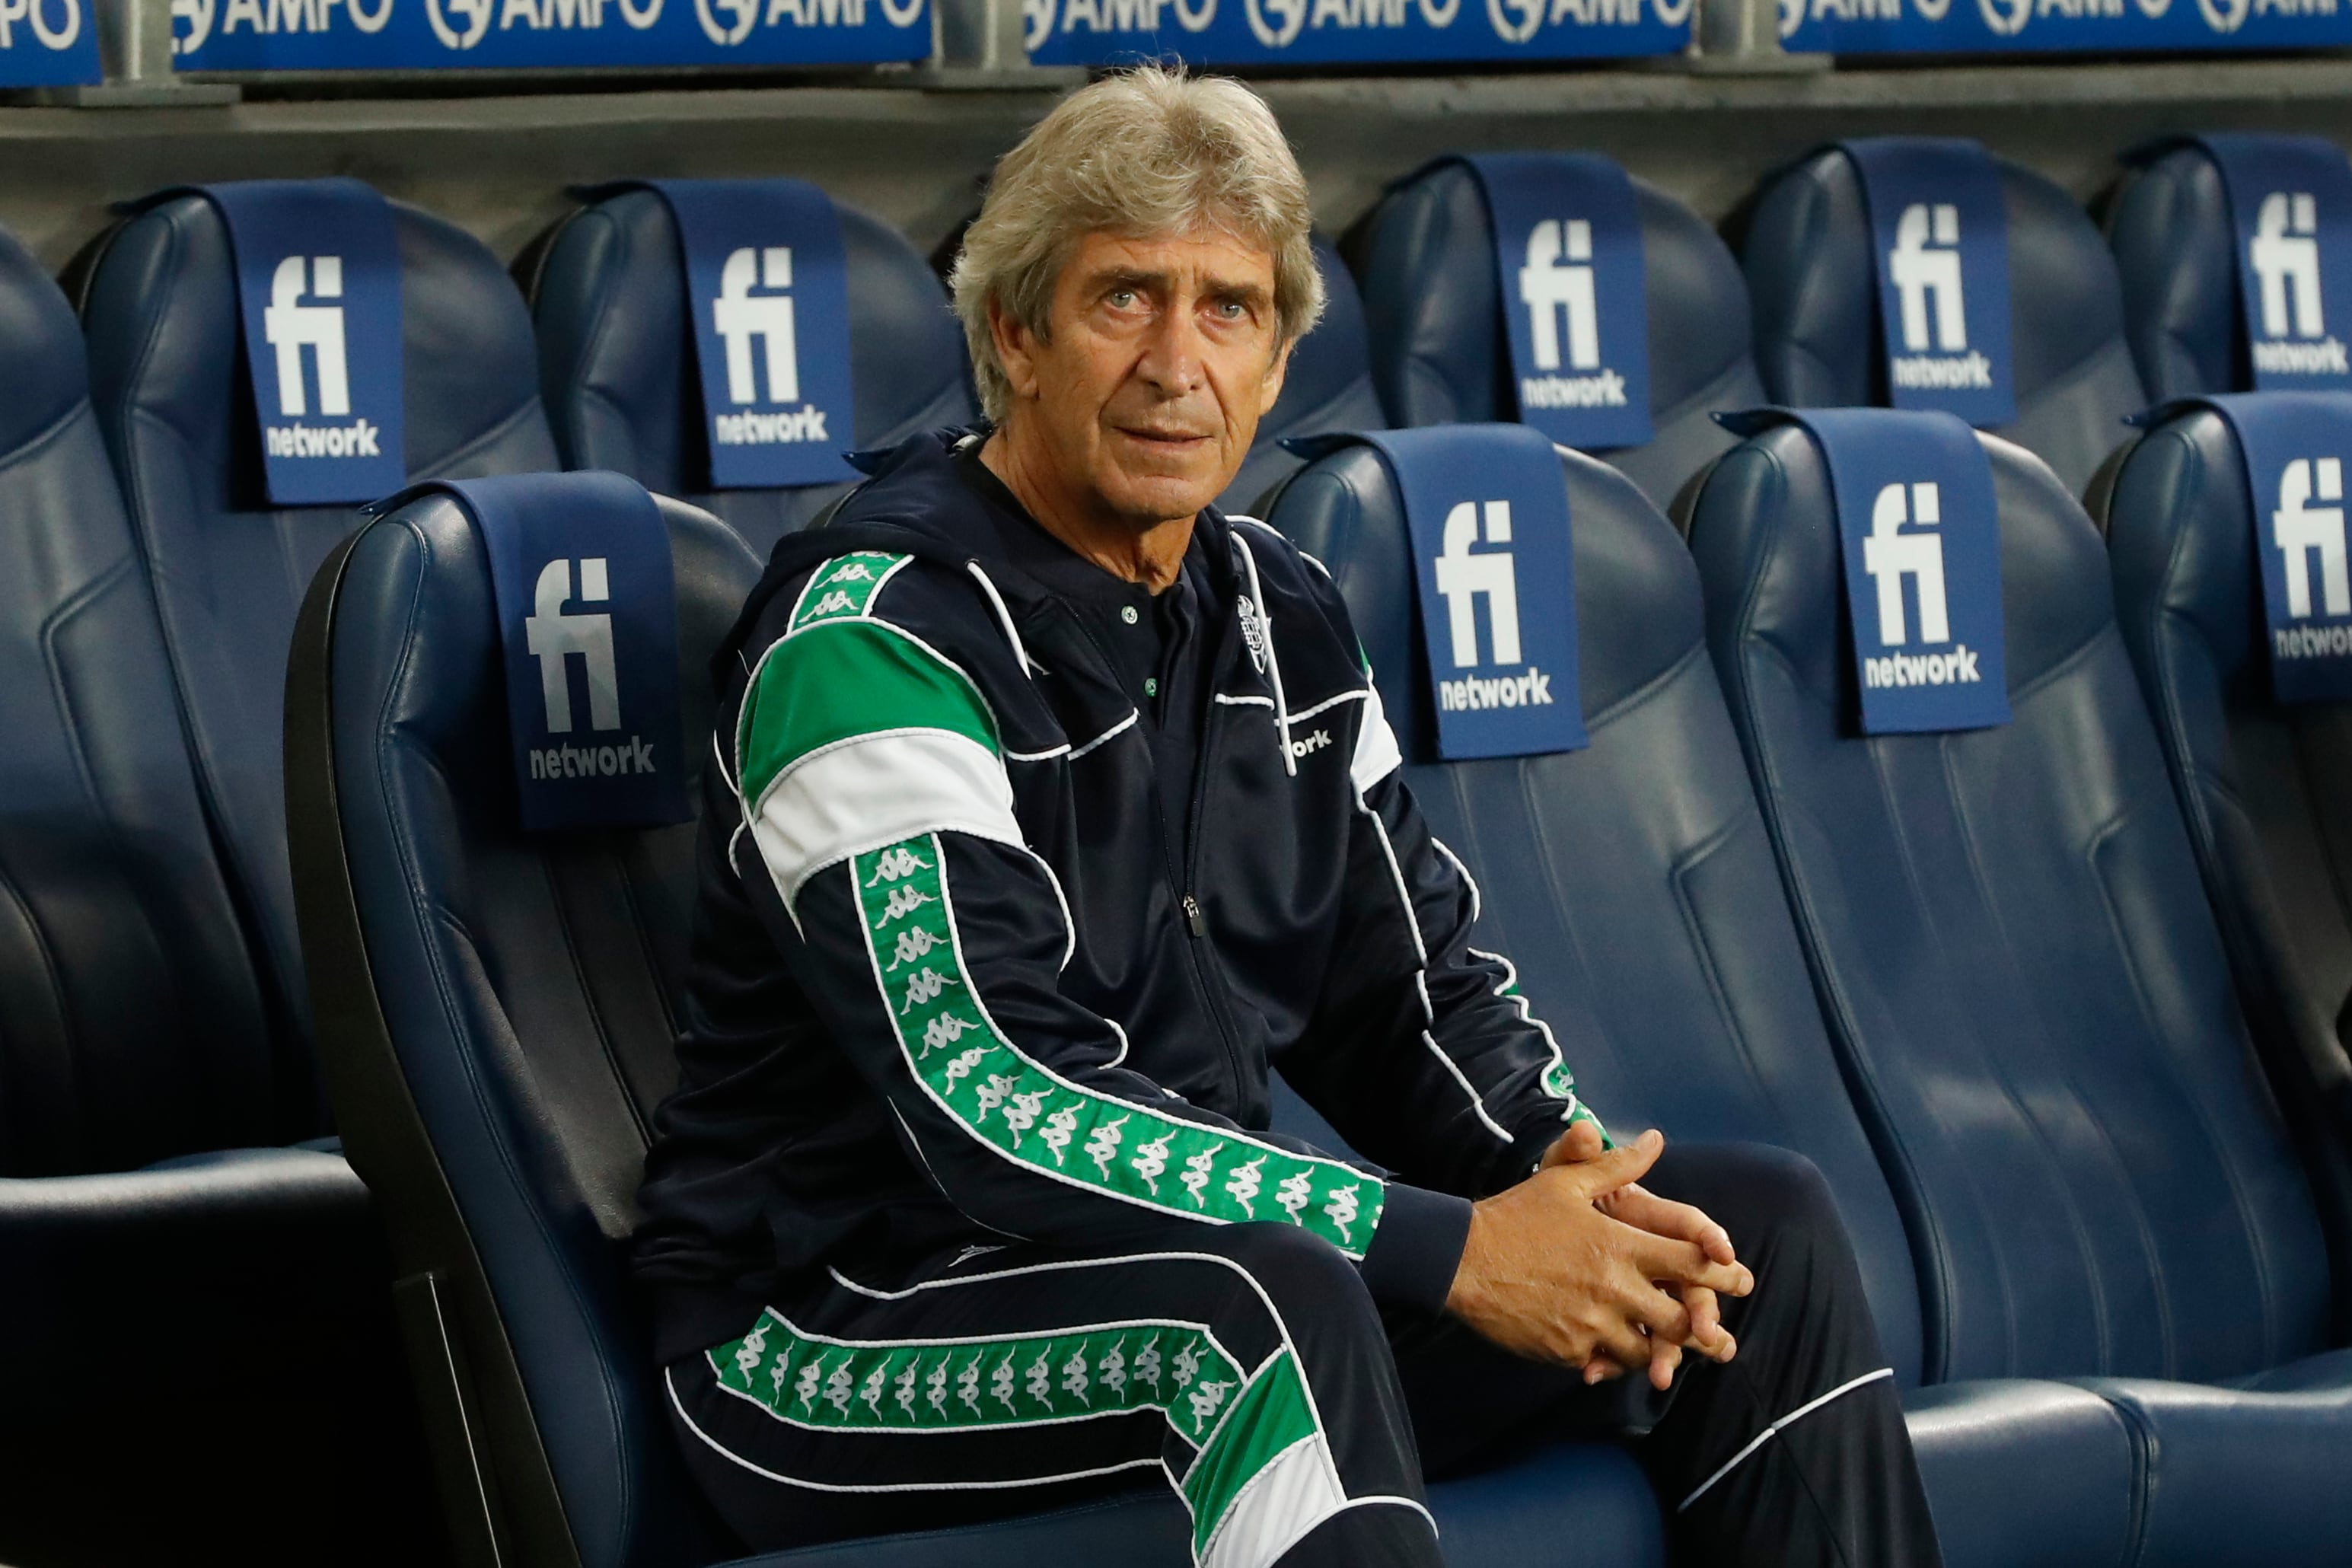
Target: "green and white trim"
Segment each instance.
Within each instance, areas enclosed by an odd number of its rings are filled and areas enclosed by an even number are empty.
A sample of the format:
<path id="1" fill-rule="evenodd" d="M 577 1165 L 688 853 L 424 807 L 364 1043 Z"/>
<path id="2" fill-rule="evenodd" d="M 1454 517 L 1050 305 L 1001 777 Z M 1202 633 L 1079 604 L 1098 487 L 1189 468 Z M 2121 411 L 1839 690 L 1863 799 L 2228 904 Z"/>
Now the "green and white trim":
<path id="1" fill-rule="evenodd" d="M 1339 1162 L 1302 1156 L 1230 1130 L 1182 1121 L 1076 1085 L 1022 1051 L 996 1025 L 969 979 L 959 942 L 940 838 L 929 832 L 854 858 L 851 868 L 876 981 L 911 1071 L 932 1100 L 975 1138 L 1003 1156 L 1056 1181 L 1166 1214 L 1208 1222 L 1286 1221 L 1316 1234 L 1360 1259 L 1378 1225 L 1386 1192 L 1382 1182 Z"/>
<path id="2" fill-rule="evenodd" d="M 790 1425 L 812 1431 L 926 1434 L 1023 1427 L 1155 1410 L 1195 1457 L 1174 1483 L 1193 1520 L 1193 1552 L 1202 1568 L 1255 1568 L 1271 1562 L 1316 1523 L 1347 1505 L 1327 1439 L 1288 1343 L 1245 1373 L 1204 1325 L 1175 1321 L 1129 1321 L 1027 1335 L 917 1341 L 848 1340 L 808 1332 L 770 1309 L 746 1335 L 706 1352 L 719 1386 Z"/>
<path id="3" fill-rule="evenodd" d="M 917 830 L 952 830 L 1013 845 L 1023 844 L 995 717 L 976 685 L 961 668 L 919 637 L 872 614 L 881 591 L 911 557 L 860 552 L 826 563 L 812 574 L 793 607 L 785 635 L 765 651 L 751 676 L 737 724 L 734 775 L 746 823 L 789 912 L 809 876 L 861 850 L 889 843 Z"/>

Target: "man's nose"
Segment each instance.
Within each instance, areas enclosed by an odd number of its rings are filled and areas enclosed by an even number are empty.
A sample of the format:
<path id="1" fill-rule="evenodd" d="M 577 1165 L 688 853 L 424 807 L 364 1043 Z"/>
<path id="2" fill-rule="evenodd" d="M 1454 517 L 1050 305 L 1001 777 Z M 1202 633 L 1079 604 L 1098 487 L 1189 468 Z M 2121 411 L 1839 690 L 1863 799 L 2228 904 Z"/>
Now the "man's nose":
<path id="1" fill-rule="evenodd" d="M 1202 335 L 1190 301 L 1183 301 L 1181 308 L 1161 312 L 1146 339 L 1136 374 L 1163 396 L 1179 397 L 1198 389 L 1203 383 Z"/>

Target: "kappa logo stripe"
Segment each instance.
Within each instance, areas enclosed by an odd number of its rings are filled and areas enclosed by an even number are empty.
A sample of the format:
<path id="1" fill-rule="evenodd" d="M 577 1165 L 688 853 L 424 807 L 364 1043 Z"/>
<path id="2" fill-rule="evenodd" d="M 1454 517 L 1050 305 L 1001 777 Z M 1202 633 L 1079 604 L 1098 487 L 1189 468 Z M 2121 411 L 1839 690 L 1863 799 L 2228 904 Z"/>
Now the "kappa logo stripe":
<path id="1" fill-rule="evenodd" d="M 845 1342 L 807 1334 L 770 1309 L 748 1334 L 705 1352 L 719 1384 L 792 1425 L 820 1430 L 920 1432 L 1040 1425 L 1156 1409 L 1188 1444 L 1201 1449 L 1223 1439 L 1221 1421 L 1247 1379 L 1203 1326 L 1174 1321 L 1145 1321 L 1106 1328 L 981 1340 Z"/>
<path id="2" fill-rule="evenodd" d="M 825 619 L 863 616 L 886 582 L 913 558 L 908 555 L 862 551 L 835 558 L 814 569 L 797 599 L 787 621 L 787 635 Z"/>
<path id="3" fill-rule="evenodd" d="M 1381 1181 L 1337 1162 L 1303 1157 L 1223 1129 L 1183 1121 L 1069 1084 L 1024 1054 L 996 1029 L 961 969 L 939 836 L 927 834 L 852 859 L 853 887 L 887 1015 L 917 1079 L 968 1131 L 1005 1156 L 1055 1178 L 1150 1208 L 1211 1223 L 1287 1220 L 1360 1259 L 1376 1229 L 1386 1193 Z"/>

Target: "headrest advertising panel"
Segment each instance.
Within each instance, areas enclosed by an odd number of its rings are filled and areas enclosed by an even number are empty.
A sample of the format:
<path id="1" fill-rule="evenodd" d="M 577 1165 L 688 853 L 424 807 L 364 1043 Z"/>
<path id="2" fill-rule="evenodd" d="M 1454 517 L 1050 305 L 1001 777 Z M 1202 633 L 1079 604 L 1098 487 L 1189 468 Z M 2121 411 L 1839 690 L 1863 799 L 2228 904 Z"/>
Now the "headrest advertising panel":
<path id="1" fill-rule="evenodd" d="M 782 178 L 762 180 L 665 180 L 646 183 L 670 207 L 678 233 L 702 395 L 703 422 L 712 489 L 786 488 L 844 481 L 857 477 L 841 455 L 856 444 L 845 258 L 838 217 L 830 198 L 812 184 Z"/>
<path id="2" fill-rule="evenodd" d="M 1973 430 L 1952 415 L 1879 409 L 1821 410 L 1764 409 L 1724 417 L 1727 426 L 1746 435 L 1788 421 L 1804 427 L 1822 454 L 1832 481 L 1864 731 L 1868 734 L 1973 730 L 2009 723 L 1999 520 L 1990 460 Z"/>
<path id="3" fill-rule="evenodd" d="M 1496 251 L 1496 263 L 1519 420 L 1559 444 L 1590 451 L 1643 445 L 1651 438 L 1645 263 L 1637 202 L 1628 175 L 1608 158 L 1586 154 L 1510 153 L 1465 156 L 1484 191 Z"/>
<path id="4" fill-rule="evenodd" d="M 1559 455 L 1550 441 L 1523 425 L 1485 424 L 1303 438 L 1284 445 L 1311 458 L 1356 441 L 1370 445 L 1382 456 L 1402 497 L 1415 562 L 1419 626 L 1430 677 L 1440 757 L 1449 760 L 1537 754 L 1582 749 L 1589 742 L 1581 713 L 1570 516 Z"/>
<path id="5" fill-rule="evenodd" d="M 2266 624 L 2273 697 L 2284 703 L 2352 701 L 2352 566 L 2347 565 L 2346 475 L 2352 463 L 2352 393 L 2256 393 L 2195 399 L 2152 411 L 2146 422 L 2160 420 L 2186 406 L 2208 405 L 2223 415 L 2236 434 L 2244 461 Z"/>
<path id="6" fill-rule="evenodd" d="M 2015 419 L 2006 203 L 1998 169 L 1980 144 L 1962 139 L 1889 137 L 1851 140 L 1839 144 L 1859 175 L 1869 219 L 1889 405 L 1896 409 L 1940 409 L 1981 427 L 2005 425 Z"/>
<path id="7" fill-rule="evenodd" d="M 228 228 L 236 269 L 244 340 L 269 500 L 279 506 L 361 503 L 386 496 L 405 483 L 401 270 L 394 218 L 383 195 L 356 179 L 243 181 L 201 187 Z"/>
<path id="8" fill-rule="evenodd" d="M 432 492 L 451 495 L 472 517 L 488 555 L 502 650 L 512 762 L 523 829 L 530 832 L 663 826 L 690 817 L 680 702 L 678 631 L 668 532 L 652 497 L 637 484 L 615 473 L 595 471 L 503 477 L 422 485 L 384 504 L 383 510 Z"/>
<path id="9" fill-rule="evenodd" d="M 2352 391 L 2352 364 L 2343 335 L 2352 333 L 2352 164 L 2342 148 L 2326 138 L 2231 133 L 2205 135 L 2195 139 L 2222 175 L 2236 233 L 2235 260 L 2241 297 L 2241 320 L 2252 386 L 2263 391 Z"/>

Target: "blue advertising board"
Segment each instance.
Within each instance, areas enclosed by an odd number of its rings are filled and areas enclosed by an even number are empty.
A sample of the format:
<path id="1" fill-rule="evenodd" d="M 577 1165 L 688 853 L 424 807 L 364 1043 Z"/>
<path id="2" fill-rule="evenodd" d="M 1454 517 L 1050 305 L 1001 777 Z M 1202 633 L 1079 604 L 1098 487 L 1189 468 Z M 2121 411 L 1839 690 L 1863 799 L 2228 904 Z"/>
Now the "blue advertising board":
<path id="1" fill-rule="evenodd" d="M 174 64 L 181 70 L 225 71 L 845 64 L 928 59 L 932 49 L 929 0 L 173 0 Z"/>
<path id="2" fill-rule="evenodd" d="M 0 89 L 97 84 L 101 79 L 94 0 L 0 0 Z"/>
<path id="3" fill-rule="evenodd" d="M 1025 41 L 1031 61 L 1039 65 L 1103 65 L 1146 57 L 1177 57 L 1192 65 L 1358 64 L 1530 60 L 1676 54 L 1688 43 L 1694 0 L 1024 0 Z"/>
<path id="4" fill-rule="evenodd" d="M 2352 6 L 2336 0 L 1780 0 L 1780 33 L 1786 50 L 1843 54 L 2208 50 L 2341 47 L 2352 44 Z"/>

